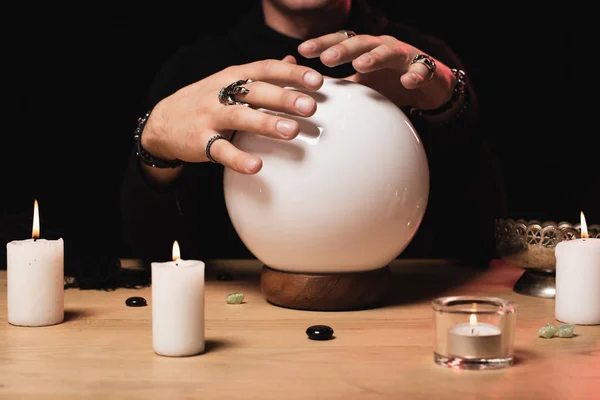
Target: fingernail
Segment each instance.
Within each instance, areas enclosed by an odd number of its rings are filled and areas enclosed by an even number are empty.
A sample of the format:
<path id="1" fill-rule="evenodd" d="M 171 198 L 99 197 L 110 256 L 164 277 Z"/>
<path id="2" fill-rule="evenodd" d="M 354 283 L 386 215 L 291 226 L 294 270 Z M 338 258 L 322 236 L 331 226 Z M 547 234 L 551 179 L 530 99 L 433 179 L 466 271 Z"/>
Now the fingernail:
<path id="1" fill-rule="evenodd" d="M 311 86 L 315 86 L 319 85 L 321 81 L 321 75 L 317 73 L 312 71 L 308 71 L 304 76 L 304 82 Z"/>
<path id="2" fill-rule="evenodd" d="M 339 52 L 337 50 L 333 49 L 329 49 L 323 53 L 323 56 L 332 58 L 336 58 L 339 56 Z"/>
<path id="3" fill-rule="evenodd" d="M 298 98 L 295 103 L 295 108 L 302 113 L 306 114 L 312 111 L 313 107 L 313 102 L 312 98 L 304 97 L 304 96 Z"/>
<path id="4" fill-rule="evenodd" d="M 281 134 L 286 137 L 290 137 L 294 134 L 294 130 L 295 128 L 293 123 L 289 121 L 283 120 L 281 120 L 277 122 L 276 127 L 277 131 Z"/>
<path id="5" fill-rule="evenodd" d="M 359 62 L 367 64 L 370 64 L 372 60 L 372 58 L 371 56 L 367 54 L 363 54 L 356 60 Z"/>
<path id="6" fill-rule="evenodd" d="M 314 42 L 310 41 L 306 41 L 308 42 L 305 42 L 300 45 L 301 49 L 308 51 L 314 50 L 316 46 Z"/>
<path id="7" fill-rule="evenodd" d="M 259 162 L 255 159 L 249 157 L 245 159 L 244 165 L 247 171 L 252 172 L 255 170 L 258 163 Z"/>

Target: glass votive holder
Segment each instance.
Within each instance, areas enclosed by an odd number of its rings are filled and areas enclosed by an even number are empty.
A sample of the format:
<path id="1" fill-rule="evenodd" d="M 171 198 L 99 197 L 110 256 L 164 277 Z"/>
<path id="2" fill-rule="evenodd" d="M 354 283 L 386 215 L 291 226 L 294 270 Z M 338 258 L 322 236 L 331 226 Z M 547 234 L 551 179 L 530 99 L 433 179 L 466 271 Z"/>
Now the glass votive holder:
<path id="1" fill-rule="evenodd" d="M 514 350 L 513 346 L 516 322 L 516 304 L 500 298 L 492 297 L 462 296 L 436 298 L 432 303 L 434 314 L 434 360 L 437 364 L 447 367 L 461 369 L 497 369 L 507 367 L 513 364 Z"/>

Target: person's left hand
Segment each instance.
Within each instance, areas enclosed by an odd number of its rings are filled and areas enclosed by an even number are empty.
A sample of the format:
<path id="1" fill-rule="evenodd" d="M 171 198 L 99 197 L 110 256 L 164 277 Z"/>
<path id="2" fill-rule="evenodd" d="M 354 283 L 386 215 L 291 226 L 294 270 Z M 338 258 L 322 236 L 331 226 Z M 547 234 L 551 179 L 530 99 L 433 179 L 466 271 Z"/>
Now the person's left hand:
<path id="1" fill-rule="evenodd" d="M 399 107 L 409 106 L 425 110 L 434 109 L 442 105 L 451 98 L 456 79 L 450 68 L 435 59 L 436 70 L 432 79 L 430 70 L 423 63 L 411 63 L 415 56 L 425 53 L 414 47 L 391 36 L 358 35 L 348 38 L 345 33 L 337 32 L 308 40 L 299 45 L 298 50 L 301 55 L 307 58 L 314 58 L 319 57 L 326 66 L 334 67 L 344 63 L 351 62 L 357 73 L 345 79 L 366 85 L 386 96 Z"/>

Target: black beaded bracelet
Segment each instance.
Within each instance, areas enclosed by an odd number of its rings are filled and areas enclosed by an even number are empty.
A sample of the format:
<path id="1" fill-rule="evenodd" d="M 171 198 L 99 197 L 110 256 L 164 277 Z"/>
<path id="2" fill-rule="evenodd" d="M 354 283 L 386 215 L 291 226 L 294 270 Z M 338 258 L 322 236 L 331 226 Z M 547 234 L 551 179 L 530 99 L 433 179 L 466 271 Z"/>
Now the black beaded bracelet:
<path id="1" fill-rule="evenodd" d="M 460 98 L 460 97 L 464 95 L 466 91 L 465 88 L 465 77 L 466 75 L 464 71 L 457 69 L 451 69 L 452 72 L 455 76 L 457 80 L 453 92 L 452 96 L 449 101 L 444 104 L 436 109 L 428 110 L 422 110 L 414 108 L 411 109 L 409 113 L 420 116 L 438 116 L 451 109 Z"/>
<path id="2" fill-rule="evenodd" d="M 148 111 L 144 116 L 138 119 L 138 124 L 134 131 L 134 138 L 136 149 L 136 153 L 140 160 L 145 164 L 153 167 L 166 169 L 169 168 L 176 168 L 184 164 L 184 162 L 178 159 L 174 160 L 164 160 L 153 156 L 144 149 L 141 144 L 141 136 L 145 125 L 150 115 L 151 111 Z"/>

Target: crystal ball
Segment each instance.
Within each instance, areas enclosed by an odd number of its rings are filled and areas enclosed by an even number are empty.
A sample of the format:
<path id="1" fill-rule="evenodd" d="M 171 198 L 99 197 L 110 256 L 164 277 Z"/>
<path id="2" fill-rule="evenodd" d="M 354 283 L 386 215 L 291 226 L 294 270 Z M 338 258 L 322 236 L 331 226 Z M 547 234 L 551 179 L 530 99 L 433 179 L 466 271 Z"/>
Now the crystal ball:
<path id="1" fill-rule="evenodd" d="M 240 149 L 263 158 L 263 167 L 256 175 L 246 175 L 225 168 L 223 184 L 227 211 L 237 234 L 251 253 L 266 266 L 281 271 L 311 273 L 335 273 L 369 271 L 384 267 L 400 255 L 413 238 L 423 219 L 429 196 L 429 169 L 425 150 L 418 134 L 405 113 L 380 93 L 364 85 L 340 79 L 328 78 L 317 92 L 309 93 L 317 102 L 317 111 L 312 117 L 304 118 L 289 115 L 285 117 L 297 120 L 300 126 L 300 134 L 291 141 L 270 138 L 247 132 L 237 132 L 232 143 Z M 266 110 L 260 111 L 281 114 Z"/>

